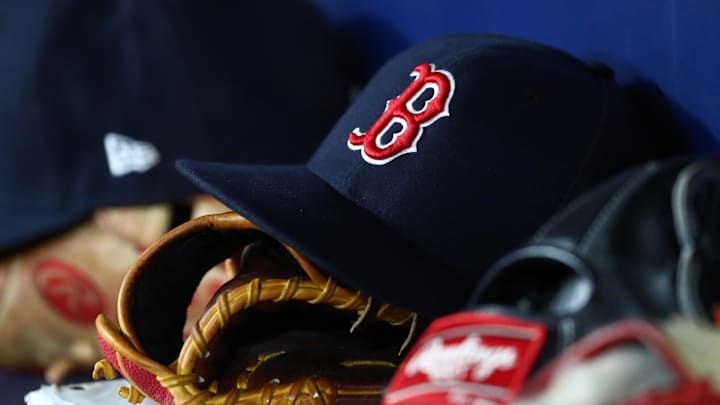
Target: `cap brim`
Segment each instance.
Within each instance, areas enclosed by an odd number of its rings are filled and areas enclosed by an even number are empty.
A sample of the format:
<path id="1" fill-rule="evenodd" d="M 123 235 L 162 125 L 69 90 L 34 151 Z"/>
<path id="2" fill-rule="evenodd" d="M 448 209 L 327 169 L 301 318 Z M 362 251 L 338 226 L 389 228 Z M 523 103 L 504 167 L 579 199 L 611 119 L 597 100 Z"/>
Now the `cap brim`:
<path id="1" fill-rule="evenodd" d="M 474 285 L 465 275 L 448 267 L 386 226 L 369 213 L 342 196 L 305 166 L 273 166 L 239 165 L 181 160 L 176 165 L 179 171 L 198 186 L 281 241 L 291 246 L 322 269 L 348 285 L 385 302 L 404 307 L 427 316 L 437 316 L 462 308 Z"/>

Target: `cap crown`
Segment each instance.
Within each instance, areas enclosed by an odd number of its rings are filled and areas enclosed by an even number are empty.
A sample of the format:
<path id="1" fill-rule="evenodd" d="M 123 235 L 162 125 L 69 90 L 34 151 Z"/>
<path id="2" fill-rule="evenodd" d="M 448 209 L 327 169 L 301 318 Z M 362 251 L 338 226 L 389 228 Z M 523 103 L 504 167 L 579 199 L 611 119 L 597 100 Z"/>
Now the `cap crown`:
<path id="1" fill-rule="evenodd" d="M 568 199 L 619 168 L 647 156 L 640 150 L 642 141 L 628 134 L 622 96 L 612 79 L 563 52 L 523 40 L 499 36 L 459 35 L 436 39 L 410 49 L 385 64 L 338 122 L 311 160 L 308 167 L 348 199 L 447 264 L 460 268 L 478 268 L 489 263 L 528 235 Z"/>
<path id="2" fill-rule="evenodd" d="M 305 163 L 347 104 L 349 78 L 332 33 L 320 14 L 303 0 L 284 0 L 272 2 L 108 1 L 79 0 L 70 2 L 54 2 L 50 8 L 35 8 L 33 29 L 10 22 L 8 30 L 15 32 L 19 50 L 14 64 L 2 64 L 9 91 L 0 93 L 0 210 L 21 217 L 26 210 L 36 226 L 19 231 L 10 226 L 3 231 L 10 242 L 31 238 L 74 221 L 98 207 L 167 201 L 200 191 L 175 171 L 174 162 L 179 157 L 248 163 Z M 6 242 L 0 238 L 0 250 Z"/>

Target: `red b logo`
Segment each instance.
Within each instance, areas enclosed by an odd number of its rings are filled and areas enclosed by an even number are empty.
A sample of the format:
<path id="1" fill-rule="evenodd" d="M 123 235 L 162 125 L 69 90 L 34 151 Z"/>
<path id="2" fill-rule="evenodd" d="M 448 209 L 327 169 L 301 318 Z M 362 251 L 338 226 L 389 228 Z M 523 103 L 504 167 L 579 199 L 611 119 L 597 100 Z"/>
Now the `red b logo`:
<path id="1" fill-rule="evenodd" d="M 449 104 L 454 92 L 455 84 L 452 74 L 444 70 L 435 70 L 434 65 L 425 63 L 416 66 L 411 74 L 414 80 L 407 89 L 395 98 L 387 102 L 385 110 L 378 120 L 365 133 L 361 132 L 359 127 L 350 132 L 348 140 L 348 147 L 352 150 L 360 150 L 364 160 L 371 164 L 383 165 L 403 154 L 416 151 L 416 146 L 423 133 L 423 129 L 442 117 L 449 116 Z M 429 89 L 433 91 L 433 95 L 419 111 L 413 105 L 424 92 Z M 387 133 L 394 124 L 398 124 L 403 128 L 399 131 L 392 134 L 392 139 L 384 143 L 381 140 L 383 135 Z"/>

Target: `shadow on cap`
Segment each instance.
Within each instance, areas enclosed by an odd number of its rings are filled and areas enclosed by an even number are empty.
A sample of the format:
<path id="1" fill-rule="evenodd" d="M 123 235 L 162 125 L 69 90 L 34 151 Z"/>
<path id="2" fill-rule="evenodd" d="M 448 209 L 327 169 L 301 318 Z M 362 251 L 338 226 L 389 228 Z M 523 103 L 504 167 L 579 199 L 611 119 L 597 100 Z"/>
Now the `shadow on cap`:
<path id="1" fill-rule="evenodd" d="M 76 223 L 98 207 L 143 204 L 171 200 L 201 192 L 176 171 L 173 164 L 178 157 L 249 163 L 301 163 L 306 161 L 347 105 L 350 79 L 345 73 L 347 50 L 339 51 L 332 31 L 314 8 L 302 0 L 282 0 L 270 2 L 197 1 L 108 1 L 55 1 L 46 8 L 20 2 L 8 13 L 4 35 L 16 36 L 4 54 L 16 54 L 16 58 L 1 65 L 4 92 L 0 97 L 0 218 L 0 251 L 16 248 Z"/>
<path id="2" fill-rule="evenodd" d="M 475 282 L 492 262 L 531 235 L 542 222 L 577 194 L 623 168 L 655 156 L 651 141 L 628 130 L 626 108 L 621 91 L 610 75 L 589 66 L 562 51 L 516 38 L 477 34 L 443 36 L 415 46 L 397 55 L 383 66 L 340 119 L 307 164 L 266 166 L 180 161 L 177 168 L 199 186 L 303 254 L 337 278 L 380 299 L 433 317 L 462 308 Z"/>

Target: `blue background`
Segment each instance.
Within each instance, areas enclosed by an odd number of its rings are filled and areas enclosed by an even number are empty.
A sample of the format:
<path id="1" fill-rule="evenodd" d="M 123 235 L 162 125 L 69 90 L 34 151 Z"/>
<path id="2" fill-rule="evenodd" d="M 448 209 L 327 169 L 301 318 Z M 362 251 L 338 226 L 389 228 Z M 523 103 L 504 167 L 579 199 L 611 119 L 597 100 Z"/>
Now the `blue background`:
<path id="1" fill-rule="evenodd" d="M 652 97 L 668 106 L 676 123 L 689 135 L 697 148 L 706 151 L 716 151 L 720 146 L 720 11 L 720 1 L 708 0 L 457 0 L 431 1 L 427 0 L 359 1 L 312 0 L 342 34 L 350 40 L 363 56 L 361 69 L 371 73 L 390 57 L 407 46 L 438 35 L 463 32 L 488 32 L 514 35 L 556 46 L 586 60 L 593 59 L 607 64 L 615 70 L 617 81 L 626 86 L 643 86 L 645 94 L 652 88 Z"/>
<path id="2" fill-rule="evenodd" d="M 410 45 L 438 35 L 463 32 L 488 32 L 514 35 L 556 46 L 581 58 L 602 61 L 613 68 L 620 83 L 627 86 L 642 84 L 646 92 L 650 89 L 657 102 L 669 105 L 672 120 L 692 139 L 697 149 L 708 152 L 720 150 L 720 55 L 717 50 L 720 40 L 720 1 L 710 0 L 438 0 L 311 0 L 362 56 L 356 68 L 368 75 L 396 53 Z M 23 8 L 10 20 L 2 16 L 14 3 L 0 3 L 0 67 L 12 70 L 22 58 L 17 54 L 6 54 L 2 49 L 16 52 L 31 51 L 32 47 L 16 47 L 12 36 L 6 34 L 15 29 L 30 28 L 38 22 L 30 7 Z M 0 373 L 0 403 L 21 404 L 24 393 L 39 386 L 42 380 L 37 376 L 26 376 Z M 37 0 L 32 6 L 42 9 L 48 0 Z"/>

